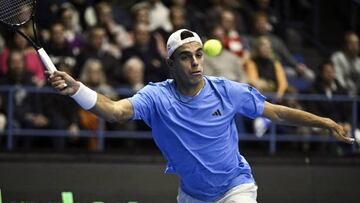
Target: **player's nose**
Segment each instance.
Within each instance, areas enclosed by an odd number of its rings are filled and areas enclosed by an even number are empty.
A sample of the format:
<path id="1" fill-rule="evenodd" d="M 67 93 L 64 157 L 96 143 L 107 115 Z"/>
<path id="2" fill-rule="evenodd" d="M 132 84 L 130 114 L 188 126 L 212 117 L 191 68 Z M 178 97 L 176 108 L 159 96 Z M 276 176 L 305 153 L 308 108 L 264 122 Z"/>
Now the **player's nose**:
<path id="1" fill-rule="evenodd" d="M 192 68 L 194 68 L 198 67 L 199 63 L 199 62 L 195 55 L 193 55 L 192 58 Z"/>

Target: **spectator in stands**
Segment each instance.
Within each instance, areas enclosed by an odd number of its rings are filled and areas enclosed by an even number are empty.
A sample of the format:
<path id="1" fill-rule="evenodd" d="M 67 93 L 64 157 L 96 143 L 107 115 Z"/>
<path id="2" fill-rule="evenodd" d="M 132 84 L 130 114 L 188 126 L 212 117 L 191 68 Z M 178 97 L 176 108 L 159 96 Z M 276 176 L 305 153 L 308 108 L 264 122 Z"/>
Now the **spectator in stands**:
<path id="1" fill-rule="evenodd" d="M 344 45 L 343 50 L 335 52 L 332 56 L 331 59 L 334 64 L 334 66 L 336 73 L 336 77 L 341 86 L 347 89 L 347 90 L 351 95 L 355 95 L 359 94 L 360 86 L 360 80 L 359 82 L 360 74 L 360 56 L 359 58 L 360 49 L 359 38 L 357 34 L 353 32 L 347 32 L 344 37 Z"/>
<path id="2" fill-rule="evenodd" d="M 23 52 L 16 50 L 9 52 L 7 64 L 8 69 L 8 73 L 2 79 L 1 84 L 15 85 L 19 88 L 13 93 L 13 118 L 12 123 L 14 128 L 19 128 L 42 129 L 48 128 L 50 125 L 49 115 L 48 114 L 49 100 L 47 100 L 45 95 L 37 93 L 31 93 L 21 87 L 24 86 L 33 86 L 33 74 L 27 71 L 26 64 L 26 58 Z M 26 147 L 30 147 L 33 143 L 35 139 L 29 138 L 22 138 L 14 142 L 22 144 Z M 7 110 L 7 102 L 4 102 L 3 106 L 6 115 L 8 113 Z M 2 96 L 4 101 L 8 100 L 8 95 L 7 93 Z"/>
<path id="3" fill-rule="evenodd" d="M 126 81 L 130 88 L 135 92 L 136 92 L 145 86 L 144 81 L 144 64 L 141 59 L 140 59 L 136 57 L 132 57 L 125 62 L 123 68 L 123 73 Z"/>
<path id="4" fill-rule="evenodd" d="M 66 64 L 72 69 L 75 67 L 76 63 L 76 59 L 73 53 L 71 48 L 68 43 L 65 36 L 65 29 L 63 25 L 64 24 L 58 23 L 56 22 L 51 25 L 50 32 L 50 41 L 45 45 L 45 49 L 50 57 L 52 61 L 55 65 L 57 65 L 61 63 L 65 63 Z"/>
<path id="5" fill-rule="evenodd" d="M 224 29 L 225 33 L 224 37 L 222 39 L 224 46 L 227 49 L 238 56 L 244 61 L 248 60 L 250 56 L 249 54 L 247 42 L 246 42 L 244 37 L 240 36 L 240 34 L 237 29 L 236 24 L 236 19 L 234 13 L 230 10 L 225 10 L 221 12 L 221 24 Z"/>
<path id="6" fill-rule="evenodd" d="M 0 84 L 3 85 L 15 85 L 19 87 L 24 86 L 34 86 L 33 79 L 33 74 L 28 72 L 25 67 L 25 57 L 22 51 L 10 51 L 7 62 L 8 71 L 5 75 L 1 77 Z M 28 92 L 22 89 L 20 89 L 15 92 L 13 97 L 14 111 L 13 127 L 17 128 L 21 128 L 21 124 L 23 120 L 23 115 L 25 111 L 24 108 L 24 100 L 27 96 Z M 7 116 L 8 94 L 3 92 L 1 96 L 2 100 L 1 107 L 1 112 L 4 112 Z"/>
<path id="7" fill-rule="evenodd" d="M 285 67 L 290 66 L 286 70 L 287 76 L 298 76 L 303 78 L 309 81 L 313 81 L 315 79 L 315 75 L 313 71 L 306 66 L 305 64 L 299 63 L 296 60 L 292 55 L 286 46 L 283 40 L 269 31 L 269 22 L 268 18 L 266 14 L 261 12 L 257 12 L 254 17 L 254 36 L 251 38 L 250 43 L 251 47 L 253 46 L 255 41 L 256 37 L 260 36 L 264 36 L 268 37 L 271 42 L 274 51 L 277 56 Z"/>
<path id="8" fill-rule="evenodd" d="M 84 67 L 80 76 L 80 81 L 105 95 L 110 98 L 115 100 L 117 99 L 117 95 L 115 91 L 107 82 L 106 76 L 104 73 L 102 65 L 100 60 L 90 58 L 85 62 Z M 90 112 L 80 109 L 79 113 L 80 117 L 80 123 L 82 128 L 95 131 L 99 128 L 99 119 L 95 115 Z M 97 146 L 97 140 L 95 132 L 94 136 L 90 137 L 87 143 L 87 148 L 92 151 L 96 150 Z"/>
<path id="9" fill-rule="evenodd" d="M 149 21 L 150 9 L 149 5 L 145 3 L 138 3 L 131 7 L 131 12 L 133 21 L 133 25 L 137 24 L 142 23 L 149 25 L 150 23 Z"/>
<path id="10" fill-rule="evenodd" d="M 133 40 L 130 34 L 126 31 L 125 27 L 124 27 L 116 22 L 113 16 L 112 9 L 111 5 L 107 2 L 100 2 L 100 3 L 96 5 L 95 10 L 96 8 L 97 24 L 105 29 L 110 43 L 116 45 L 119 50 L 121 50 L 129 47 L 133 45 Z"/>
<path id="11" fill-rule="evenodd" d="M 204 56 L 205 70 L 205 74 L 215 76 L 221 76 L 234 81 L 239 82 L 247 82 L 247 76 L 243 66 L 244 62 L 242 59 L 238 57 L 233 53 L 227 50 L 228 49 L 223 49 L 219 55 L 215 57 L 211 57 L 206 55 Z M 220 40 L 224 37 L 225 33 L 223 27 L 218 25 L 212 28 L 210 37 Z"/>
<path id="12" fill-rule="evenodd" d="M 68 43 L 73 53 L 73 54 L 78 55 L 82 46 L 84 45 L 84 40 L 82 35 L 81 34 L 82 29 L 80 25 L 78 20 L 76 20 L 76 12 L 73 7 L 64 7 L 61 11 L 60 13 L 61 17 L 61 21 L 64 26 L 64 33 L 66 40 Z"/>
<path id="13" fill-rule="evenodd" d="M 269 92 L 276 93 L 277 98 L 281 99 L 288 87 L 287 80 L 282 66 L 280 62 L 276 58 L 273 51 L 271 42 L 266 36 L 261 36 L 256 39 L 251 55 L 253 59 L 246 61 L 246 69 L 249 79 L 250 84 L 251 84 L 262 92 Z"/>
<path id="14" fill-rule="evenodd" d="M 142 60 L 145 65 L 145 82 L 155 82 L 162 81 L 168 78 L 169 74 L 168 69 L 165 64 L 164 59 L 158 49 L 157 43 L 155 39 L 152 35 L 149 29 L 149 26 L 143 23 L 135 24 L 134 30 L 133 28 L 135 42 L 134 46 L 124 50 L 122 60 L 123 63 L 133 56 L 138 57 Z"/>
<path id="15" fill-rule="evenodd" d="M 74 73 L 75 77 L 79 76 L 86 61 L 90 58 L 94 58 L 100 60 L 106 76 L 107 76 L 108 81 L 111 85 L 115 85 L 119 84 L 115 80 L 115 72 L 121 67 L 116 59 L 106 47 L 106 32 L 103 27 L 95 26 L 90 29 L 88 33 L 88 37 L 87 46 L 82 50 L 80 55 L 78 56 L 76 69 Z"/>
<path id="16" fill-rule="evenodd" d="M 280 25 L 280 19 L 279 12 L 275 12 L 277 11 L 275 10 L 271 0 L 256 0 L 251 4 L 246 5 L 245 9 L 248 16 L 247 17 L 248 20 L 251 21 L 256 13 L 261 12 L 267 15 L 269 22 L 268 26 L 267 26 L 269 31 L 272 32 L 279 33 L 277 29 L 280 29 L 279 23 Z"/>
<path id="17" fill-rule="evenodd" d="M 81 73 L 80 76 L 80 81 L 81 81 L 88 86 L 93 88 L 110 98 L 115 100 L 116 98 L 117 100 L 117 94 L 113 88 L 108 84 L 107 77 L 104 72 L 104 69 L 101 61 L 97 59 L 95 59 L 89 58 L 85 63 Z"/>
<path id="18" fill-rule="evenodd" d="M 286 92 L 291 93 L 295 93 L 294 88 L 288 86 L 287 79 L 283 68 L 280 62 L 276 57 L 272 48 L 271 41 L 265 36 L 261 36 L 256 39 L 251 55 L 252 58 L 246 62 L 246 70 L 248 74 L 249 83 L 262 92 L 267 93 L 274 93 L 277 97 L 270 99 L 274 102 L 290 107 L 298 109 L 303 109 L 303 107 L 293 98 L 282 99 Z M 270 121 L 268 119 L 261 117 L 255 119 L 253 125 L 254 131 L 256 136 L 261 137 L 265 133 L 269 126 Z M 303 134 L 306 132 L 306 128 L 302 127 L 296 127 L 280 126 L 277 128 L 278 132 L 287 133 L 293 133 L 295 132 Z"/>
<path id="19" fill-rule="evenodd" d="M 127 83 L 126 85 L 135 93 L 141 89 L 145 86 L 144 79 L 144 68 L 145 68 L 144 64 L 140 58 L 136 57 L 129 58 L 124 64 L 123 70 L 123 74 Z M 131 121 L 127 123 L 120 125 L 121 129 L 131 130 L 148 131 L 150 130 L 148 126 L 142 121 Z M 130 140 L 128 140 L 124 143 L 129 146 L 133 146 L 135 144 Z M 121 97 L 125 98 L 129 96 L 130 95 L 121 95 Z"/>
<path id="20" fill-rule="evenodd" d="M 61 137 L 57 137 L 53 138 L 53 145 L 58 149 L 63 149 L 65 146 L 70 145 L 76 140 L 79 134 L 79 114 L 78 116 L 79 108 L 77 104 L 76 104 L 74 100 L 68 97 L 58 94 L 51 94 L 45 99 L 50 101 L 49 111 L 49 115 L 51 128 L 56 129 L 63 130 L 67 130 L 70 136 L 70 139 L 64 139 L 67 138 L 63 136 Z M 70 75 L 74 75 L 72 73 L 73 68 L 68 65 L 68 64 L 60 62 L 57 66 L 58 69 L 65 72 Z M 59 106 L 66 106 L 66 108 L 59 108 Z"/>
<path id="21" fill-rule="evenodd" d="M 172 30 L 175 31 L 182 28 L 188 28 L 192 30 L 196 30 L 197 32 L 200 36 L 205 35 L 205 20 L 208 20 L 203 12 L 201 12 L 197 9 L 187 0 L 171 0 L 170 16 L 170 20 L 172 24 L 173 28 Z M 185 24 L 186 26 L 181 25 L 181 24 Z M 166 40 L 168 38 L 165 38 L 165 42 Z M 177 19 L 181 19 L 182 20 L 177 20 Z M 180 22 L 183 21 L 185 22 Z"/>
<path id="22" fill-rule="evenodd" d="M 74 17 L 75 17 L 74 21 L 78 21 L 75 23 L 78 24 L 81 28 L 81 30 L 87 30 L 89 27 L 94 26 L 96 21 L 95 12 L 92 6 L 96 1 L 90 0 L 68 0 L 67 2 L 63 3 L 62 7 L 71 7 L 75 9 Z"/>
<path id="23" fill-rule="evenodd" d="M 41 86 L 44 85 L 44 78 L 45 80 L 44 72 L 44 68 L 42 63 L 35 50 L 28 44 L 27 40 L 23 38 L 20 34 L 15 33 L 13 36 L 12 40 L 12 44 L 9 45 L 9 48 L 5 48 L 3 51 L 0 55 L 0 69 L 1 75 L 5 75 L 8 73 L 9 69 L 8 64 L 9 56 L 11 52 L 11 50 L 17 50 L 22 51 L 25 58 L 25 66 L 26 70 L 36 76 L 33 78 L 34 82 L 37 86 Z"/>
<path id="24" fill-rule="evenodd" d="M 247 26 L 243 10 L 243 2 L 238 0 L 212 0 L 210 8 L 206 11 L 206 20 L 204 23 L 209 27 L 213 26 L 214 22 L 216 24 L 220 23 L 223 19 L 223 15 L 224 11 L 228 11 L 232 14 L 231 19 L 235 25 L 233 26 L 235 27 L 237 32 L 241 34 L 247 33 L 248 31 L 248 26 Z M 225 16 L 228 17 L 230 16 Z"/>
<path id="25" fill-rule="evenodd" d="M 351 128 L 350 121 L 351 123 L 351 109 L 348 107 L 352 106 L 345 102 L 335 102 L 331 100 L 334 95 L 347 95 L 347 89 L 341 86 L 341 85 L 337 78 L 335 70 L 334 65 L 331 61 L 326 61 L 319 65 L 319 75 L 312 86 L 309 91 L 311 93 L 324 95 L 328 100 L 324 101 L 310 102 L 305 103 L 311 112 L 321 116 L 325 116 L 330 118 L 337 122 L 341 123 L 345 129 L 345 130 L 349 132 Z"/>
<path id="26" fill-rule="evenodd" d="M 166 58 L 166 41 L 172 32 L 173 32 L 180 29 L 187 28 L 189 28 L 188 27 L 185 16 L 185 13 L 182 7 L 171 7 L 170 12 L 170 19 L 172 26 L 172 30 L 169 32 L 165 30 L 162 28 L 160 28 L 153 32 L 153 35 L 156 41 L 157 47 L 159 51 L 159 52 L 163 58 Z"/>
<path id="27" fill-rule="evenodd" d="M 1 84 L 4 85 L 33 85 L 35 84 L 33 78 L 34 77 L 33 73 L 29 72 L 27 68 L 26 67 L 26 60 L 25 56 L 23 52 L 19 50 L 11 50 L 13 51 L 9 51 L 9 54 L 7 58 L 6 64 L 8 69 L 6 75 L 2 75 L 1 80 Z"/>
<path id="28" fill-rule="evenodd" d="M 161 0 L 146 0 L 135 5 L 136 8 L 139 4 L 143 7 L 143 5 L 149 9 L 149 27 L 150 31 L 153 31 L 159 28 L 162 28 L 167 31 L 171 31 L 172 28 L 171 25 L 169 17 L 169 9 L 163 4 Z"/>

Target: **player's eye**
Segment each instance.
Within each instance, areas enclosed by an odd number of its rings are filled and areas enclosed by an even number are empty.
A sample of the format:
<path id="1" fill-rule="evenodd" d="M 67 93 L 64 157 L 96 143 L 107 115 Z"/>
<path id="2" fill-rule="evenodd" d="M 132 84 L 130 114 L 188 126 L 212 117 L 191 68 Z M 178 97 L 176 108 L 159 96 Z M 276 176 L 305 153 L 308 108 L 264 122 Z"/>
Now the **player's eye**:
<path id="1" fill-rule="evenodd" d="M 188 60 L 190 57 L 186 54 L 184 54 L 180 56 L 180 59 L 184 61 L 184 60 Z"/>

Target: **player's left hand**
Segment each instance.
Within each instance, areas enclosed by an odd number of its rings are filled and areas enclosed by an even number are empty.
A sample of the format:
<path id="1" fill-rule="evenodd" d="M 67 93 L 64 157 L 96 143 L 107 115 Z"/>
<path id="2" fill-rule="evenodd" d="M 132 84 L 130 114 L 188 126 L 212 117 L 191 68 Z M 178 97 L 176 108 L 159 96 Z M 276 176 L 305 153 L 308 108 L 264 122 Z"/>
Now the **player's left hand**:
<path id="1" fill-rule="evenodd" d="M 349 137 L 348 138 L 347 133 L 343 126 L 340 125 L 333 121 L 331 121 L 330 128 L 329 128 L 333 136 L 338 140 L 349 144 L 353 144 L 354 142 L 354 138 Z"/>

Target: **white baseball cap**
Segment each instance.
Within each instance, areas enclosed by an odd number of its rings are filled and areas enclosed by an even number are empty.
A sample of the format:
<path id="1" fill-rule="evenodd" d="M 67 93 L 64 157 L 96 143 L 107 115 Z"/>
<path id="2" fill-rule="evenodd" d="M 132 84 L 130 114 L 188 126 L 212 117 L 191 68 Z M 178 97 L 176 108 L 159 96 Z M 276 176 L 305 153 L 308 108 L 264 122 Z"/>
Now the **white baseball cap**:
<path id="1" fill-rule="evenodd" d="M 194 32 L 187 29 L 180 29 L 171 34 L 167 42 L 167 55 L 169 59 L 171 56 L 175 51 L 175 50 L 181 46 L 186 43 L 193 42 L 197 42 L 201 44 L 201 47 L 203 44 L 198 34 Z"/>

